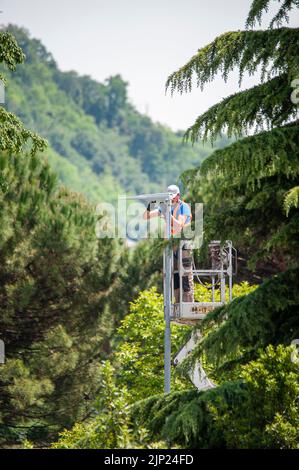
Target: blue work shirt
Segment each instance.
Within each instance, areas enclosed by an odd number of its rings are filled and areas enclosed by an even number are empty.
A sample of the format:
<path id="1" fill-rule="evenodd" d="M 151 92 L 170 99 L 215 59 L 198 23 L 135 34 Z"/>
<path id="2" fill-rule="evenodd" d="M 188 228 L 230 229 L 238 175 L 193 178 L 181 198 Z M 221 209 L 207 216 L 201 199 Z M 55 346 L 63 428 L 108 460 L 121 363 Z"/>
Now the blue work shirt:
<path id="1" fill-rule="evenodd" d="M 185 225 L 190 223 L 191 221 L 191 210 L 189 205 L 183 201 L 179 200 L 179 202 L 174 205 L 171 206 L 171 214 L 175 216 L 176 220 L 177 219 L 179 215 L 183 215 L 187 216 L 185 223 Z M 165 211 L 159 206 L 159 213 L 164 215 Z"/>

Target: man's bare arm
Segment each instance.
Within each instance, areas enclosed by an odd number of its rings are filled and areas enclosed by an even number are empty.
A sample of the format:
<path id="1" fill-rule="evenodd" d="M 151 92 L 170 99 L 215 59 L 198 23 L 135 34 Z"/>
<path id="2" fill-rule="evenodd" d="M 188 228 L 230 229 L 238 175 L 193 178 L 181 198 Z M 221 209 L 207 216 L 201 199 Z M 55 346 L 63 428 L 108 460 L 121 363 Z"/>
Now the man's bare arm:
<path id="1" fill-rule="evenodd" d="M 155 209 L 151 211 L 146 210 L 143 215 L 143 219 L 145 220 L 155 217 L 159 216 L 160 214 L 158 209 Z"/>

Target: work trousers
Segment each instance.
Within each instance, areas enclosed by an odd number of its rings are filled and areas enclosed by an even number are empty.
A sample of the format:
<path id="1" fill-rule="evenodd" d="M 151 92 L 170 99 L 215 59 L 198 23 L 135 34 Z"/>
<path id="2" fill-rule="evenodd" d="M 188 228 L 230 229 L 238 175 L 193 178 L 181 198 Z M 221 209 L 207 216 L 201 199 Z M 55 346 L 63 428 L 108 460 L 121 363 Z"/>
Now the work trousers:
<path id="1" fill-rule="evenodd" d="M 182 278 L 182 289 L 183 287 L 182 300 L 184 302 L 194 302 L 194 284 L 192 266 L 192 249 L 186 249 L 185 250 L 183 246 L 182 255 L 182 263 L 183 267 L 186 271 Z M 175 302 L 179 304 L 180 298 L 180 292 L 179 275 L 177 272 L 174 276 L 174 290 Z M 179 259 L 178 258 L 179 254 L 179 250 L 174 249 L 174 271 L 178 270 Z"/>

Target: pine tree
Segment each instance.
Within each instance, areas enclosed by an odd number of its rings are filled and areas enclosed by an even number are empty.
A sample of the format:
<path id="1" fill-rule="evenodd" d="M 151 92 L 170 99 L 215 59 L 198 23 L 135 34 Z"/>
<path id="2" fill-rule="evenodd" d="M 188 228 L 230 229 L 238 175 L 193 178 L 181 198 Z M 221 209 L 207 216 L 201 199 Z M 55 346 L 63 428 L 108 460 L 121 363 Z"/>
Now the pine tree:
<path id="1" fill-rule="evenodd" d="M 41 430 L 54 432 L 65 426 L 83 418 L 89 411 L 89 404 L 98 388 L 98 358 L 103 356 L 113 319 L 109 314 L 109 296 L 113 287 L 113 260 L 118 249 L 113 240 L 97 240 L 95 231 L 96 217 L 94 209 L 82 197 L 57 186 L 56 177 L 37 156 L 23 155 L 8 158 L 4 154 L 1 158 L 0 185 L 1 227 L 0 232 L 0 330 L 6 349 L 6 363 L 0 367 L 1 392 L 0 396 L 1 410 L 0 429 L 6 438 L 14 440 L 23 433 L 35 438 L 41 435 Z"/>
<path id="2" fill-rule="evenodd" d="M 112 239 L 98 240 L 95 233 L 96 219 L 95 209 L 80 195 L 58 186 L 56 176 L 38 153 L 47 144 L 42 138 L 24 128 L 20 120 L 0 107 L 1 119 L 0 144 L 0 333 L 5 345 L 5 364 L 0 364 L 0 443 L 20 442 L 26 435 L 31 439 L 39 439 L 85 417 L 90 412 L 90 404 L 98 388 L 99 372 L 99 359 L 107 348 L 108 336 L 114 320 L 109 314 L 109 298 L 115 277 L 113 260 L 120 249 Z M 11 34 L 0 32 L 0 60 L 12 69 L 24 59 L 22 52 Z"/>

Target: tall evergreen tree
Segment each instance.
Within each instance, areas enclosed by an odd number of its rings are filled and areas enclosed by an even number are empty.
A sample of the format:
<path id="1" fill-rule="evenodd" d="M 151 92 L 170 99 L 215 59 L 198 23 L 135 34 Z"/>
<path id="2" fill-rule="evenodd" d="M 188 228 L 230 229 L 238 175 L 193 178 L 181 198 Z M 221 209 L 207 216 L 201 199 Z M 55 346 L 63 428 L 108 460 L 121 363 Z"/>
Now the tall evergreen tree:
<path id="1" fill-rule="evenodd" d="M 189 62 L 168 78 L 167 85 L 173 93 L 176 89 L 181 93 L 192 90 L 195 81 L 202 89 L 219 72 L 225 81 L 234 68 L 238 67 L 240 84 L 245 73 L 252 75 L 261 72 L 261 84 L 252 88 L 229 96 L 198 117 L 196 121 L 187 131 L 185 137 L 192 140 L 213 140 L 222 132 L 240 139 L 229 146 L 214 152 L 198 169 L 185 175 L 192 198 L 206 202 L 205 221 L 207 237 L 232 237 L 241 250 L 251 261 L 251 268 L 256 267 L 262 275 L 278 272 L 298 263 L 298 240 L 299 222 L 298 205 L 299 147 L 298 104 L 293 97 L 294 80 L 299 77 L 298 72 L 299 29 L 281 26 L 282 21 L 288 18 L 288 10 L 298 5 L 298 1 L 285 0 L 267 30 L 257 30 L 251 29 L 257 21 L 261 21 L 262 13 L 268 8 L 269 0 L 254 0 L 248 17 L 246 30 L 225 33 L 197 52 Z"/>
<path id="2" fill-rule="evenodd" d="M 0 364 L 0 440 L 7 442 L 20 440 L 27 435 L 36 438 L 46 435 L 85 417 L 98 386 L 98 366 L 99 358 L 107 347 L 107 337 L 113 321 L 108 315 L 108 301 L 114 278 L 114 260 L 119 249 L 112 240 L 98 240 L 95 233 L 96 217 L 94 208 L 87 203 L 83 197 L 57 185 L 57 177 L 36 153 L 47 145 L 43 138 L 24 128 L 21 121 L 1 107 L 0 156 L 0 323 L 1 340 L 5 342 L 5 364 Z M 12 34 L 0 32 L 0 60 L 12 69 L 25 58 Z"/>

